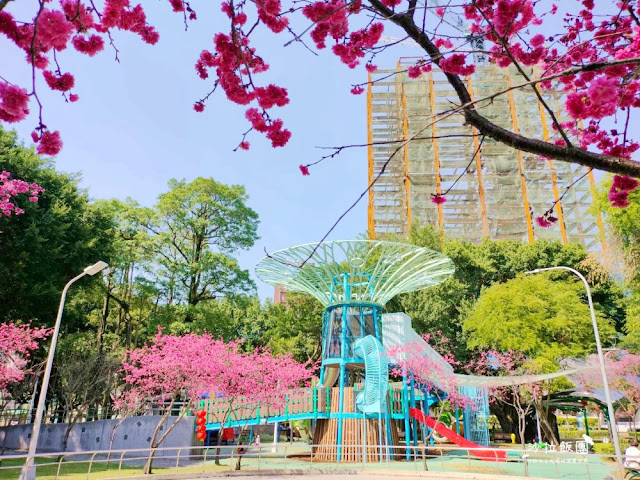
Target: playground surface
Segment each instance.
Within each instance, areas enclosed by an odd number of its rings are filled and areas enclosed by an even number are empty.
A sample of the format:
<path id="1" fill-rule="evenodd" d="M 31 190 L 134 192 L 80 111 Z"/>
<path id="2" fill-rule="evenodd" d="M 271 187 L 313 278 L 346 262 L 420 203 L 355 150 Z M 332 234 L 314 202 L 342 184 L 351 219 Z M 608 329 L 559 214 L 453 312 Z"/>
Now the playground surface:
<path id="1" fill-rule="evenodd" d="M 390 477 L 451 479 L 510 480 L 517 478 L 577 480 L 622 480 L 610 458 L 593 454 L 583 455 L 554 452 L 529 452 L 526 458 L 512 450 L 506 461 L 486 461 L 469 454 L 466 449 L 453 446 L 438 446 L 427 451 L 424 459 L 421 452 L 410 448 L 410 460 L 401 454 L 397 460 L 369 462 L 319 462 L 312 459 L 310 446 L 303 442 L 286 445 L 279 444 L 275 452 L 272 445 L 263 444 L 260 448 L 250 447 L 241 460 L 242 470 L 235 471 L 237 460 L 236 446 L 222 447 L 220 466 L 213 462 L 215 447 L 204 450 L 200 448 L 190 452 L 168 449 L 154 461 L 154 475 L 142 477 L 142 467 L 149 455 L 149 451 L 116 451 L 109 457 L 103 452 L 92 454 L 83 453 L 41 454 L 37 458 L 39 480 L 101 480 L 121 478 L 170 479 L 190 479 L 223 476 L 237 477 L 302 478 L 351 478 L 355 475 L 361 478 L 377 479 Z M 24 454 L 5 458 L 0 466 L 0 479 L 14 479 L 24 459 Z"/>
<path id="2" fill-rule="evenodd" d="M 428 471 L 424 470 L 423 459 L 419 456 L 408 461 L 374 462 L 356 464 L 311 462 L 291 456 L 292 452 L 287 452 L 286 456 L 272 456 L 268 454 L 260 457 L 260 469 L 281 471 L 301 469 L 307 469 L 306 479 L 314 470 L 331 471 L 352 470 L 362 476 L 375 478 L 397 476 L 408 478 L 415 476 L 424 477 L 434 475 L 438 478 L 498 478 L 503 476 L 571 480 L 603 480 L 608 477 L 615 478 L 615 464 L 595 455 L 586 455 L 579 457 L 575 455 L 549 455 L 541 454 L 527 458 L 526 462 L 521 458 L 514 461 L 503 462 L 483 461 L 467 455 L 464 450 L 443 452 L 435 457 L 428 458 L 426 462 Z M 243 470 L 249 471 L 257 468 L 257 458 L 252 455 L 243 459 Z M 300 452 L 304 452 L 304 447 L 300 447 Z"/>

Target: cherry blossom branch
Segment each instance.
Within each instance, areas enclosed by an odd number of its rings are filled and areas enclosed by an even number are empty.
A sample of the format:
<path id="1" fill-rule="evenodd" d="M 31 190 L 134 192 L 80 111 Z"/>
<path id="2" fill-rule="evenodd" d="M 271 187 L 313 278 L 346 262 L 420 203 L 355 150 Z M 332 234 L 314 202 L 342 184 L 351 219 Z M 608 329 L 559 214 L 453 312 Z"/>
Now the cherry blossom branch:
<path id="1" fill-rule="evenodd" d="M 321 163 L 325 160 L 333 158 L 337 156 L 345 150 L 353 148 L 360 148 L 373 146 L 390 145 L 405 142 L 404 138 L 399 140 L 395 140 L 377 141 L 369 143 L 344 145 L 342 146 L 320 146 L 315 148 L 327 150 L 334 150 L 334 152 L 330 154 L 322 156 L 321 158 L 314 162 L 309 163 L 303 166 L 307 168 Z M 466 138 L 475 137 L 475 134 L 448 134 L 446 135 L 441 135 L 422 137 L 413 137 L 411 141 L 426 140 L 431 140 L 449 138 Z"/>
<path id="2" fill-rule="evenodd" d="M 33 35 L 32 33 L 30 52 L 31 66 L 32 94 L 38 103 L 39 111 L 39 124 L 38 129 L 43 129 L 44 127 L 42 116 L 43 108 L 42 104 L 36 90 L 36 63 L 35 46 L 38 28 L 38 21 L 44 9 L 44 0 L 39 0 L 39 8 L 33 22 Z"/>
<path id="3" fill-rule="evenodd" d="M 499 34 L 485 13 L 477 4 L 476 0 L 472 0 L 472 4 L 481 15 L 489 26 L 492 32 L 504 50 L 506 55 L 524 79 L 530 82 L 530 78 L 526 73 L 511 51 L 504 37 Z M 553 124 L 562 137 L 565 142 L 567 147 L 572 147 L 572 144 L 568 136 L 562 127 L 554 112 L 549 106 L 540 93 L 536 84 L 531 84 L 532 89 L 537 98 L 540 103 L 550 116 Z M 516 18 L 515 16 L 511 20 L 512 23 Z M 521 1 L 523 5 L 525 0 Z M 506 30 L 509 31 L 509 26 Z"/>
<path id="4" fill-rule="evenodd" d="M 499 142 L 519 150 L 558 160 L 564 161 L 623 175 L 640 177 L 640 163 L 629 159 L 591 152 L 587 150 L 573 146 L 567 146 L 557 145 L 533 138 L 529 138 L 506 129 L 489 120 L 468 104 L 473 104 L 468 90 L 461 78 L 448 72 L 444 72 L 447 80 L 453 88 L 462 104 L 461 108 L 467 123 L 477 128 L 479 132 Z M 433 62 L 439 65 L 443 55 L 428 36 L 416 26 L 412 19 L 404 15 L 398 15 L 388 8 L 379 0 L 368 0 L 371 5 L 384 17 L 390 20 L 402 29 L 427 52 Z"/>
<path id="5" fill-rule="evenodd" d="M 581 181 L 593 171 L 590 167 L 584 174 L 579 177 L 566 187 L 564 192 L 554 201 L 550 208 L 546 211 L 540 216 L 536 217 L 536 221 L 540 227 L 545 228 L 550 226 L 558 220 L 557 218 L 552 216 L 556 205 L 560 203 L 572 188 Z"/>

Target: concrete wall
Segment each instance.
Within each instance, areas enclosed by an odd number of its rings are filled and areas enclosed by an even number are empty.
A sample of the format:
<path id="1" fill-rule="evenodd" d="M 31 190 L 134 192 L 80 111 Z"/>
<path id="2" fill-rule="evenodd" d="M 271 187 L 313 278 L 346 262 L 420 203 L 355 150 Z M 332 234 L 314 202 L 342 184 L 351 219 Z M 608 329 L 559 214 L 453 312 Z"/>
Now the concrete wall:
<path id="1" fill-rule="evenodd" d="M 148 448 L 155 428 L 162 416 L 149 416 L 130 417 L 125 419 L 117 430 L 111 447 L 110 438 L 114 427 L 120 420 L 105 420 L 92 422 L 78 423 L 74 425 L 70 434 L 66 452 L 76 452 L 96 450 L 108 450 Z M 31 434 L 32 425 L 19 425 L 17 426 L 0 428 L 0 446 L 14 450 L 27 450 Z M 194 417 L 184 417 L 161 444 L 159 448 L 168 447 L 184 447 L 194 445 Z M 38 452 L 60 452 L 67 424 L 46 424 L 41 427 L 38 445 Z M 170 425 L 174 423 L 178 417 L 170 417 L 163 427 L 163 432 Z M 175 452 L 167 452 L 167 455 L 175 455 Z M 158 456 L 163 455 L 158 451 Z"/>

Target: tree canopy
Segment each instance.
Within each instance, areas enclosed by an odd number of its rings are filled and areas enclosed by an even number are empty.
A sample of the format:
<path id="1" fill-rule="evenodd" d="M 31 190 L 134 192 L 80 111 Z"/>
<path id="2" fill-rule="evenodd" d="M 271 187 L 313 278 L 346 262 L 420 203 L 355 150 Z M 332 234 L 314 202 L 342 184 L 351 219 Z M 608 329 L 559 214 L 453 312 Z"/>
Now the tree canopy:
<path id="1" fill-rule="evenodd" d="M 519 352 L 543 364 L 555 366 L 561 357 L 580 357 L 595 351 L 595 339 L 588 305 L 583 301 L 584 287 L 582 283 L 572 280 L 553 280 L 546 275 L 538 274 L 529 276 L 522 276 L 503 283 L 492 285 L 484 291 L 463 322 L 463 329 L 468 338 L 467 345 L 473 349 L 482 349 L 491 348 L 500 351 L 510 351 Z M 613 326 L 603 318 L 601 314 L 597 314 L 598 326 L 603 341 L 614 332 Z"/>
<path id="2" fill-rule="evenodd" d="M 15 178 L 27 179 L 42 186 L 45 190 L 40 193 L 38 202 L 22 202 L 23 215 L 8 217 L 0 215 L 0 319 L 30 319 L 45 324 L 52 324 L 57 310 L 61 289 L 68 280 L 98 260 L 110 261 L 114 251 L 112 239 L 107 233 L 112 227 L 112 219 L 91 205 L 87 193 L 79 188 L 77 177 L 56 171 L 52 162 L 41 157 L 19 143 L 15 133 L 0 129 L 0 171 L 10 171 Z"/>
<path id="3" fill-rule="evenodd" d="M 409 240 L 419 245 L 441 251 L 452 259 L 456 268 L 453 277 L 439 285 L 425 290 L 401 295 L 387 305 L 387 311 L 403 311 L 412 317 L 414 328 L 420 333 L 430 333 L 439 331 L 452 340 L 451 346 L 457 359 L 464 362 L 469 359 L 470 354 L 462 324 L 471 309 L 488 287 L 505 283 L 526 271 L 546 267 L 563 265 L 578 269 L 589 278 L 596 310 L 620 331 L 624 328 L 626 315 L 622 289 L 602 268 L 597 261 L 592 261 L 585 249 L 579 244 L 564 244 L 556 241 L 539 241 L 532 244 L 509 241 L 485 241 L 477 245 L 462 241 L 443 238 L 439 232 L 430 226 L 413 226 Z M 584 291 L 579 291 L 580 298 L 585 301 Z"/>

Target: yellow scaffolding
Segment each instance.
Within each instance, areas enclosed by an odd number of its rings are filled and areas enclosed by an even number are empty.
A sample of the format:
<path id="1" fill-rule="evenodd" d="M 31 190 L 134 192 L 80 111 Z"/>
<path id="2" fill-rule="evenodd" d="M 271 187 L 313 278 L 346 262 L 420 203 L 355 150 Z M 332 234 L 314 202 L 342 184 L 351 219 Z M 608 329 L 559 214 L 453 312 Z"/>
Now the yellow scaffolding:
<path id="1" fill-rule="evenodd" d="M 532 219 L 543 214 L 575 180 L 586 173 L 585 167 L 558 161 L 552 162 L 486 138 L 474 158 L 480 144 L 479 132 L 465 123 L 463 116 L 454 110 L 460 101 L 442 73 L 434 71 L 412 80 L 404 71 L 415 59 L 400 60 L 397 70 L 379 70 L 370 76 L 368 96 L 369 180 L 385 170 L 369 193 L 368 224 L 371 237 L 382 238 L 388 234 L 407 234 L 412 222 L 440 226 L 448 236 L 479 243 L 483 239 L 509 239 L 527 242 L 542 239 L 555 239 L 565 242 L 577 242 L 594 252 L 604 250 L 601 221 L 589 211 L 593 198 L 593 178 L 589 174 L 570 189 L 555 211 L 559 221 L 549 228 L 539 228 Z M 506 90 L 511 81 L 516 85 L 522 80 L 518 73 L 489 65 L 477 67 L 475 74 L 466 80 L 470 92 L 477 103 L 476 108 L 485 116 L 504 128 L 538 139 L 553 141 L 557 136 L 532 89 L 519 89 L 485 100 L 490 95 Z M 544 99 L 560 120 L 565 121 L 560 94 L 544 92 Z M 447 192 L 446 203 L 437 205 L 431 201 L 431 195 Z"/>

